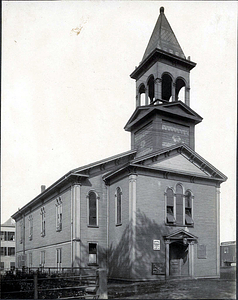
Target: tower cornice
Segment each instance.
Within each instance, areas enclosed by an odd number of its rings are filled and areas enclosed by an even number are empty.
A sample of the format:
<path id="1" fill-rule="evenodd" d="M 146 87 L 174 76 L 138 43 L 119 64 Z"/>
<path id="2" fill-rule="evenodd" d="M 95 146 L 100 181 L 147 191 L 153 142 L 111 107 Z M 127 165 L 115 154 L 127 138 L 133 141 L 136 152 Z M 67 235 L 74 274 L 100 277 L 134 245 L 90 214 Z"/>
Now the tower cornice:
<path id="1" fill-rule="evenodd" d="M 149 69 L 151 65 L 158 61 L 162 59 L 167 60 L 165 61 L 170 62 L 175 65 L 176 65 L 177 69 L 179 67 L 182 69 L 191 71 L 196 65 L 196 63 L 184 58 L 176 56 L 176 55 L 168 53 L 167 52 L 160 49 L 155 49 L 147 58 L 142 61 L 138 67 L 131 73 L 130 77 L 134 79 L 136 79 Z"/>

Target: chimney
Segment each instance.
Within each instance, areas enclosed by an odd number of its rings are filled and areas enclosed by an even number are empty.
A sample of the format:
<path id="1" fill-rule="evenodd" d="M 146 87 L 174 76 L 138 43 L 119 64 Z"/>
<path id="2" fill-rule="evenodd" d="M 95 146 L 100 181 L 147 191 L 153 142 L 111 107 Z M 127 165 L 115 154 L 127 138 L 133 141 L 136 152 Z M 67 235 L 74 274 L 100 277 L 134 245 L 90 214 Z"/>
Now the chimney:
<path id="1" fill-rule="evenodd" d="M 46 187 L 45 185 L 41 185 L 41 193 L 45 191 Z"/>

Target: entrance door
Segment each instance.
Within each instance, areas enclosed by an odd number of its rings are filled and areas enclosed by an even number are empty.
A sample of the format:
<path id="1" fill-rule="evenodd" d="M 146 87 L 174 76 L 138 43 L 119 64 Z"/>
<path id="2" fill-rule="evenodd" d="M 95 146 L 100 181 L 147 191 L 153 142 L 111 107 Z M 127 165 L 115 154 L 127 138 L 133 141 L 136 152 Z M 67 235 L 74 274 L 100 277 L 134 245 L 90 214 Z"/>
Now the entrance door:
<path id="1" fill-rule="evenodd" d="M 188 252 L 188 245 L 185 245 L 181 242 L 174 242 L 170 244 L 170 249 L 169 253 L 170 253 L 169 257 L 170 263 L 170 275 L 173 276 L 188 276 L 189 274 Z"/>

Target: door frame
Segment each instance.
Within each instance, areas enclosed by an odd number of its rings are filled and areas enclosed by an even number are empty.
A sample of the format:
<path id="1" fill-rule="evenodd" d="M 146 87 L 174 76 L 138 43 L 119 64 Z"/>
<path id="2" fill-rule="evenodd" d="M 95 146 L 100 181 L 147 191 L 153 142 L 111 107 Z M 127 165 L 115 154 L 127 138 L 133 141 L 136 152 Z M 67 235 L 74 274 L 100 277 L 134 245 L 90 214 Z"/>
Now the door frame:
<path id="1" fill-rule="evenodd" d="M 185 245 L 188 245 L 188 262 L 189 264 L 188 269 L 189 267 L 188 276 L 190 277 L 194 277 L 194 246 L 197 241 L 198 238 L 190 233 L 189 233 L 182 229 L 183 230 L 178 230 L 164 237 L 166 248 L 165 246 L 165 251 L 166 271 L 166 277 L 168 278 L 170 275 L 170 244 L 173 242 L 181 242 Z"/>

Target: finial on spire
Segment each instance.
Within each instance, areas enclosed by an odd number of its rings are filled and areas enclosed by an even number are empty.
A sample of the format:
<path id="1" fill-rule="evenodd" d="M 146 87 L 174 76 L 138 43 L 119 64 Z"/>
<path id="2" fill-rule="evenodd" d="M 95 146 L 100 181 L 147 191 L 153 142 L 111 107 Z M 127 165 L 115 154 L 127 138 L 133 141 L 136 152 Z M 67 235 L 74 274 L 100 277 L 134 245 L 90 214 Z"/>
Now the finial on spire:
<path id="1" fill-rule="evenodd" d="M 164 7 L 160 7 L 160 13 L 164 13 Z"/>

